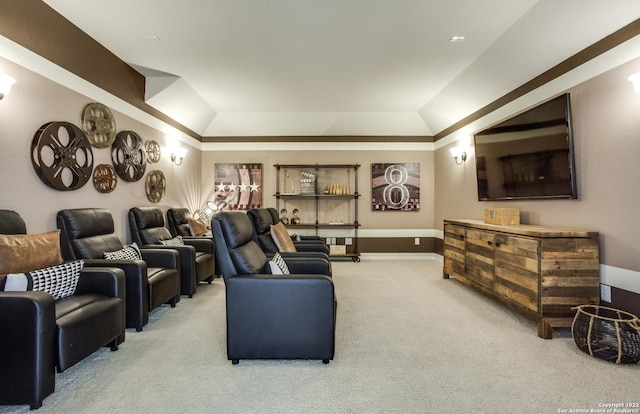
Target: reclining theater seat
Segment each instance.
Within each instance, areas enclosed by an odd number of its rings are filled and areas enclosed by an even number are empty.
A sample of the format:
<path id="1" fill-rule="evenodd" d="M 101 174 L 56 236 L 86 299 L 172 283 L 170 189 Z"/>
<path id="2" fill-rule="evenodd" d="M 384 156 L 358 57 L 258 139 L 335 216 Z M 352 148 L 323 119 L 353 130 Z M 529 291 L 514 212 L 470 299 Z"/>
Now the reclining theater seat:
<path id="1" fill-rule="evenodd" d="M 271 275 L 264 272 L 269 263 L 265 254 L 252 238 L 253 230 L 250 220 L 245 213 L 236 211 L 223 211 L 215 216 L 212 223 L 217 255 L 226 289 L 227 357 L 236 365 L 240 359 L 320 359 L 326 364 L 334 357 L 336 304 L 332 279 L 325 274 L 317 274 L 328 271 L 326 261 L 312 258 L 287 262 L 292 275 Z"/>
<path id="2" fill-rule="evenodd" d="M 247 214 L 251 219 L 255 232 L 254 237 L 260 246 L 267 255 L 271 255 L 279 250 L 277 245 L 273 239 L 271 233 L 271 226 L 279 223 L 280 221 L 274 208 L 255 208 L 247 210 Z M 293 240 L 293 244 L 298 252 L 320 252 L 329 255 L 329 248 L 320 237 L 314 236 L 301 236 L 301 240 Z"/>
<path id="3" fill-rule="evenodd" d="M 189 225 L 190 214 L 188 208 L 173 208 L 167 210 L 167 225 L 170 232 L 173 237 L 175 237 L 179 235 L 184 237 L 187 236 L 192 237 L 194 236 Z"/>
<path id="4" fill-rule="evenodd" d="M 140 249 L 153 248 L 169 248 L 177 250 L 180 254 L 181 294 L 191 298 L 196 292 L 197 284 L 202 281 L 212 282 L 214 275 L 214 248 L 212 238 L 189 238 L 180 236 L 185 245 L 173 245 L 167 246 L 161 245 L 161 241 L 172 239 L 171 233 L 165 226 L 163 212 L 157 207 L 134 207 L 129 210 L 128 217 L 132 240 L 140 245 Z"/>
<path id="5" fill-rule="evenodd" d="M 113 260 L 104 259 L 104 252 L 115 252 L 123 249 L 122 243 L 114 233 L 114 223 L 110 212 L 105 209 L 84 208 L 58 211 L 57 224 L 61 232 L 62 255 L 67 260 L 84 259 L 86 266 L 109 266 L 123 269 L 126 277 L 126 327 L 141 331 L 148 321 L 149 312 L 167 302 L 174 308 L 180 298 L 180 278 L 179 255 L 177 251 L 165 249 L 142 249 L 142 260 L 117 259 Z"/>
<path id="6" fill-rule="evenodd" d="M 122 270 L 114 268 L 85 268 L 81 270 L 74 294 L 55 300 L 51 294 L 43 291 L 0 291 L 0 371 L 0 404 L 29 404 L 32 409 L 40 408 L 45 398 L 55 390 L 55 371 L 61 372 L 72 366 L 102 347 L 108 346 L 115 351 L 124 340 L 125 332 L 125 276 Z M 0 234 L 11 235 L 26 235 L 26 227 L 22 218 L 14 211 L 0 210 Z M 59 256 L 59 235 L 55 234 L 55 247 L 33 241 L 33 251 L 29 252 L 29 256 L 39 256 L 35 246 L 57 250 Z M 23 265 L 14 262 L 10 264 L 15 270 Z M 9 273 L 37 270 L 23 268 Z M 25 263 L 25 268 L 34 265 Z M 12 236 L 8 236 L 2 240 L 7 240 Z M 36 237 L 41 235 L 28 235 Z"/>

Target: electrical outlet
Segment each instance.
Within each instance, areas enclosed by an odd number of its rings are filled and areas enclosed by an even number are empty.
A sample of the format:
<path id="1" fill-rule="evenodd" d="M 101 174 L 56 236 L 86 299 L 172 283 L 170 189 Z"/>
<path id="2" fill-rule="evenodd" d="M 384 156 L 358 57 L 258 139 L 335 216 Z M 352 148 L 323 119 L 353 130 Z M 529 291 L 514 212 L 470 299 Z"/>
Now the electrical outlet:
<path id="1" fill-rule="evenodd" d="M 420 245 L 420 238 L 418 237 L 416 237 L 414 241 L 414 242 L 416 246 Z"/>
<path id="2" fill-rule="evenodd" d="M 611 286 L 602 284 L 600 286 L 600 296 L 602 301 L 606 302 L 611 303 L 612 300 L 611 295 Z"/>

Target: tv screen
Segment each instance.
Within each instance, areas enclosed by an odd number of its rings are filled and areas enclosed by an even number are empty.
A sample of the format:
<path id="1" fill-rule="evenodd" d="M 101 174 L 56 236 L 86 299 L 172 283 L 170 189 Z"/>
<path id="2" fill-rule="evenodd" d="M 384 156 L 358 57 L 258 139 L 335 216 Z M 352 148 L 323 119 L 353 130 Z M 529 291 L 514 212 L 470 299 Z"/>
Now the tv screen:
<path id="1" fill-rule="evenodd" d="M 473 135 L 474 136 L 478 195 L 479 201 L 503 200 L 562 198 L 572 199 L 577 198 L 571 122 L 570 94 L 564 94 Z"/>

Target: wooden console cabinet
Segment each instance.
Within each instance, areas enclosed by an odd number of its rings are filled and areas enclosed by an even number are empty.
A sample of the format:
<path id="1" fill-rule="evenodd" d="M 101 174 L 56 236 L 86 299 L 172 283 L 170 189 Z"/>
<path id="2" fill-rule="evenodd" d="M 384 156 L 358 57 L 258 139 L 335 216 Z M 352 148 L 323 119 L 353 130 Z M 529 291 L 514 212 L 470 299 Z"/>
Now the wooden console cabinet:
<path id="1" fill-rule="evenodd" d="M 575 313 L 571 308 L 581 304 L 599 304 L 599 233 L 583 230 L 523 225 L 508 226 L 487 224 L 479 220 L 444 220 L 443 275 L 446 279 L 450 276 L 498 300 L 509 307 L 538 322 L 538 336 L 551 339 L 553 328 L 569 326 Z"/>

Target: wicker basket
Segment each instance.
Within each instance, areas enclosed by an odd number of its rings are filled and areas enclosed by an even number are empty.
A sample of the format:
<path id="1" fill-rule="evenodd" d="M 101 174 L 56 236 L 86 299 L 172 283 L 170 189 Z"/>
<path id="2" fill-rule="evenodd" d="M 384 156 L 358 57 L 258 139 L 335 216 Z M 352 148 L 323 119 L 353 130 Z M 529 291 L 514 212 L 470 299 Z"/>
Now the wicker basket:
<path id="1" fill-rule="evenodd" d="M 572 334 L 577 346 L 583 351 L 595 357 L 619 364 L 637 364 L 640 360 L 640 329 L 638 317 L 628 312 L 597 305 L 582 305 L 574 308 L 577 311 L 572 324 Z"/>

